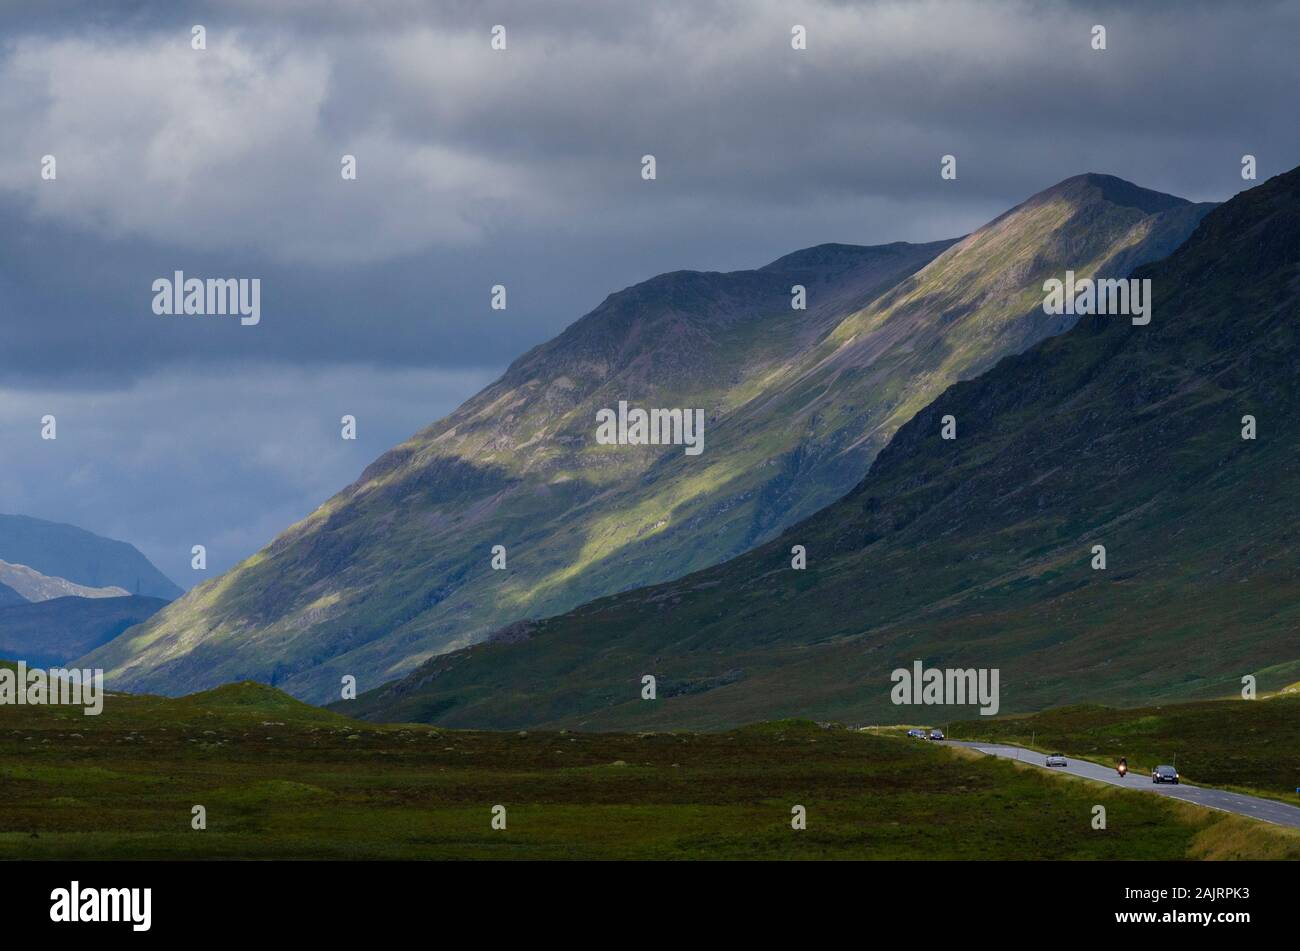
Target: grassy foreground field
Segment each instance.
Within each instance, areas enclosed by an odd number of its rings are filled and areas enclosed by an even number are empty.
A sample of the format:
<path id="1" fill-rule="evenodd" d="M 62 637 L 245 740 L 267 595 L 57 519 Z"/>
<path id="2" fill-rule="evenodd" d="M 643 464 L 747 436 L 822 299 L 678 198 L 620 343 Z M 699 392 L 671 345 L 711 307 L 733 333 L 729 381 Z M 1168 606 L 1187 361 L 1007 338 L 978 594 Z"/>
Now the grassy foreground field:
<path id="1" fill-rule="evenodd" d="M 914 741 L 795 722 L 772 723 L 719 734 L 648 734 L 486 733 L 363 724 L 301 703 L 271 688 L 245 682 L 177 700 L 110 694 L 99 718 L 69 708 L 0 706 L 0 859 L 140 858 L 821 859 L 1300 858 L 1300 836 L 1151 796 L 1056 777 L 1012 763 L 961 753 Z M 1091 829 L 1093 805 L 1106 806 L 1108 829 Z M 807 808 L 807 831 L 791 830 L 791 809 Z M 191 830 L 191 809 L 206 807 L 207 830 Z M 491 829 L 491 809 L 506 806 L 507 829 Z"/>
<path id="2" fill-rule="evenodd" d="M 1087 705 L 1066 707 L 1033 715 L 951 723 L 949 732 L 953 739 L 995 740 L 1036 748 L 1045 752 L 1057 750 L 1101 763 L 1116 763 L 1121 756 L 1127 757 L 1131 769 L 1149 771 L 1157 764 L 1176 764 L 1181 775 L 1190 782 L 1233 788 L 1300 805 L 1296 790 L 1300 785 L 1300 693 L 1292 692 L 1254 701 L 1225 700 L 1124 709 Z"/>

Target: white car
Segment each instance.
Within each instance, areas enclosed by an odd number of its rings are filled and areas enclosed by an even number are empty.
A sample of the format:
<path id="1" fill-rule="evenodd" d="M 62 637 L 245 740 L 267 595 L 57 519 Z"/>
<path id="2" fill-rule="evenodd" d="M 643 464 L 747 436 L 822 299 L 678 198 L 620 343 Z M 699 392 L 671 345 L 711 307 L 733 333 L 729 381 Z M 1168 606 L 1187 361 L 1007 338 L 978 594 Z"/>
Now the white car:
<path id="1" fill-rule="evenodd" d="M 1058 753 L 1054 753 L 1047 756 L 1046 763 L 1046 767 L 1065 767 L 1069 765 L 1063 754 Z"/>

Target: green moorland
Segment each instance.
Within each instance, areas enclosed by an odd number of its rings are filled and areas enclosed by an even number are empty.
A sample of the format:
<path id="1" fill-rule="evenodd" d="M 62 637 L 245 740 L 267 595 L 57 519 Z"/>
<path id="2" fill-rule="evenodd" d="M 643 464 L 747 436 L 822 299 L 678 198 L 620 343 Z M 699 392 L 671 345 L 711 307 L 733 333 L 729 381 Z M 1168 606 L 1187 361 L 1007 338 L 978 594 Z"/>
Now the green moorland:
<path id="1" fill-rule="evenodd" d="M 907 740 L 796 721 L 776 722 L 723 733 L 592 734 L 448 731 L 423 726 L 363 724 L 301 703 L 272 688 L 245 682 L 178 699 L 111 694 L 99 718 L 69 708 L 0 706 L 0 859 L 1079 859 L 1300 858 L 1300 834 L 1157 797 L 1052 775 L 1017 764 Z M 1108 830 L 1090 828 L 1091 809 L 1099 803 L 1107 806 Z M 207 809 L 207 830 L 191 830 L 191 809 L 197 803 Z M 498 803 L 507 808 L 507 829 L 491 829 L 491 809 Z M 807 807 L 807 830 L 791 830 L 793 805 Z"/>
<path id="2" fill-rule="evenodd" d="M 976 739 L 1012 743 L 1048 752 L 1056 750 L 1106 764 L 1125 756 L 1133 770 L 1148 771 L 1158 764 L 1175 762 L 1182 776 L 1190 782 L 1234 788 L 1300 805 L 1300 708 L 1300 693 L 1294 691 L 1255 701 L 1223 700 L 1118 710 L 1094 705 L 1069 706 L 1032 715 L 953 723 L 948 734 L 955 739 Z"/>

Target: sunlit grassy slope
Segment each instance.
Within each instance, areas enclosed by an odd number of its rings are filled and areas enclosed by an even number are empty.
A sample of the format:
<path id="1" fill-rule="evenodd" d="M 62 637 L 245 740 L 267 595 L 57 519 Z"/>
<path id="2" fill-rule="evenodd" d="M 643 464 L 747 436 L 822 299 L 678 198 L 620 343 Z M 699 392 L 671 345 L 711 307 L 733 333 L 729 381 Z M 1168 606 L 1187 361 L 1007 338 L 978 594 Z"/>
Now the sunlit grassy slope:
<path id="1" fill-rule="evenodd" d="M 561 616 L 516 628 L 498 640 L 434 659 L 408 678 L 362 697 L 356 710 L 366 716 L 480 726 L 559 725 L 593 729 L 716 727 L 786 716 L 882 721 L 910 719 L 916 710 L 891 703 L 889 672 L 919 660 L 929 667 L 997 668 L 1003 713 L 1082 702 L 1137 704 L 1235 695 L 1246 673 L 1268 691 L 1295 681 L 1300 654 L 1300 277 L 1300 175 L 1299 170 L 1271 180 L 1209 213 L 1191 239 L 1167 259 L 1135 272 L 1153 283 L 1153 320 L 1142 328 L 1121 317 L 1092 317 L 970 381 L 954 385 L 902 427 L 859 485 L 845 498 L 747 555 L 672 583 L 599 600 Z M 790 551 L 796 543 L 807 548 L 808 569 L 792 570 Z M 641 678 L 658 677 L 658 700 L 641 700 Z M 941 418 L 957 420 L 957 439 L 941 439 Z M 927 708 L 932 718 L 969 716 L 964 709 Z M 1106 569 L 1091 568 L 1093 545 L 1106 548 Z M 1258 439 L 1241 438 L 1246 415 L 1256 417 Z"/>
<path id="2" fill-rule="evenodd" d="M 1207 209 L 1103 176 L 1080 176 L 1042 193 L 955 245 L 824 246 L 793 254 L 757 271 L 728 274 L 672 273 L 620 292 L 555 339 L 520 358 L 501 379 L 449 416 L 378 459 L 356 482 L 246 562 L 88 658 L 122 687 L 177 693 L 244 677 L 267 681 L 314 700 L 336 699 L 342 675 L 353 674 L 365 688 L 406 673 L 432 654 L 474 642 L 507 622 L 557 613 L 598 596 L 680 576 L 743 552 L 838 498 L 855 484 L 897 427 L 951 384 L 1068 325 L 1041 313 L 1042 280 L 1065 271 L 1121 273 L 1180 244 Z M 638 406 L 703 408 L 707 414 L 704 454 L 686 457 L 680 447 L 597 446 L 595 412 L 625 399 Z M 809 310 L 790 309 L 792 285 L 808 287 Z M 507 570 L 490 569 L 491 548 L 507 546 Z"/>

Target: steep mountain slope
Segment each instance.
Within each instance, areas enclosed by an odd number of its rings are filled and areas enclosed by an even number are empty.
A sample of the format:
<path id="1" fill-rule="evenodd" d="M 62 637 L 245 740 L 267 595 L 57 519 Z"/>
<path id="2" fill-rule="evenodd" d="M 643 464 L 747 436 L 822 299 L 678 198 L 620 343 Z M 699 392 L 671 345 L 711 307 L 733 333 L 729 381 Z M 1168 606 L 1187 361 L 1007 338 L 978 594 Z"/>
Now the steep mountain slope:
<path id="1" fill-rule="evenodd" d="M 919 722 L 971 716 L 972 710 L 892 705 L 890 672 L 920 659 L 927 667 L 998 668 L 1002 712 L 1090 700 L 1120 703 L 1236 694 L 1248 673 L 1266 690 L 1297 680 L 1300 662 L 1300 179 L 1299 169 L 1242 194 L 1206 216 L 1192 238 L 1168 258 L 1135 272 L 1152 283 L 1153 318 L 1146 327 L 1115 316 L 1090 317 L 971 381 L 956 384 L 901 428 L 862 482 L 843 500 L 739 559 L 670 583 L 605 599 L 547 621 L 515 624 L 484 644 L 433 659 L 404 680 L 376 690 L 345 708 L 366 717 L 488 727 L 560 725 L 594 728 L 712 727 L 785 715 Z M 641 677 L 658 677 L 658 700 L 640 700 Z M 807 546 L 808 569 L 791 569 L 790 549 Z M 957 439 L 941 439 L 941 420 L 956 418 Z M 1107 549 L 1106 569 L 1092 569 L 1093 545 Z M 1241 438 L 1247 414 L 1258 421 L 1257 439 Z"/>
<path id="2" fill-rule="evenodd" d="M 184 593 L 131 544 L 104 538 L 74 526 L 17 515 L 0 515 L 0 560 L 28 566 L 43 574 L 64 579 L 92 588 L 117 587 L 128 593 L 163 598 L 171 600 Z"/>
<path id="3" fill-rule="evenodd" d="M 61 597 L 96 598 L 116 598 L 129 594 L 124 589 L 113 587 L 93 587 L 77 584 L 64 578 L 45 575 L 25 565 L 15 564 L 0 560 L 0 582 L 28 602 L 38 602 Z"/>
<path id="4" fill-rule="evenodd" d="M 253 557 L 88 659 L 108 669 L 117 687 L 175 693 L 241 678 L 263 679 L 313 701 L 335 698 L 341 675 L 355 674 L 364 686 L 397 677 L 436 653 L 474 642 L 505 622 L 563 611 L 594 597 L 683 575 L 749 549 L 848 491 L 898 426 L 951 383 L 1069 325 L 1035 313 L 1041 280 L 1068 265 L 1080 273 L 1120 273 L 1181 243 L 1207 209 L 1107 177 L 1080 176 L 1041 193 L 960 242 L 859 248 L 831 245 L 797 252 L 756 271 L 728 274 L 672 273 L 620 292 L 554 340 L 526 354 L 498 381 L 451 415 L 380 458 L 351 486 Z M 596 413 L 622 401 L 648 408 L 701 408 L 706 414 L 704 453 L 687 456 L 680 446 L 597 445 Z M 808 311 L 791 310 L 791 287 L 807 286 Z M 508 551 L 507 569 L 494 572 L 488 559 L 495 544 Z"/>
<path id="5" fill-rule="evenodd" d="M 111 640 L 129 628 L 143 622 L 163 608 L 168 602 L 163 599 L 127 596 L 102 598 L 62 597 L 37 602 L 0 606 L 0 656 L 40 665 L 63 664 Z"/>

